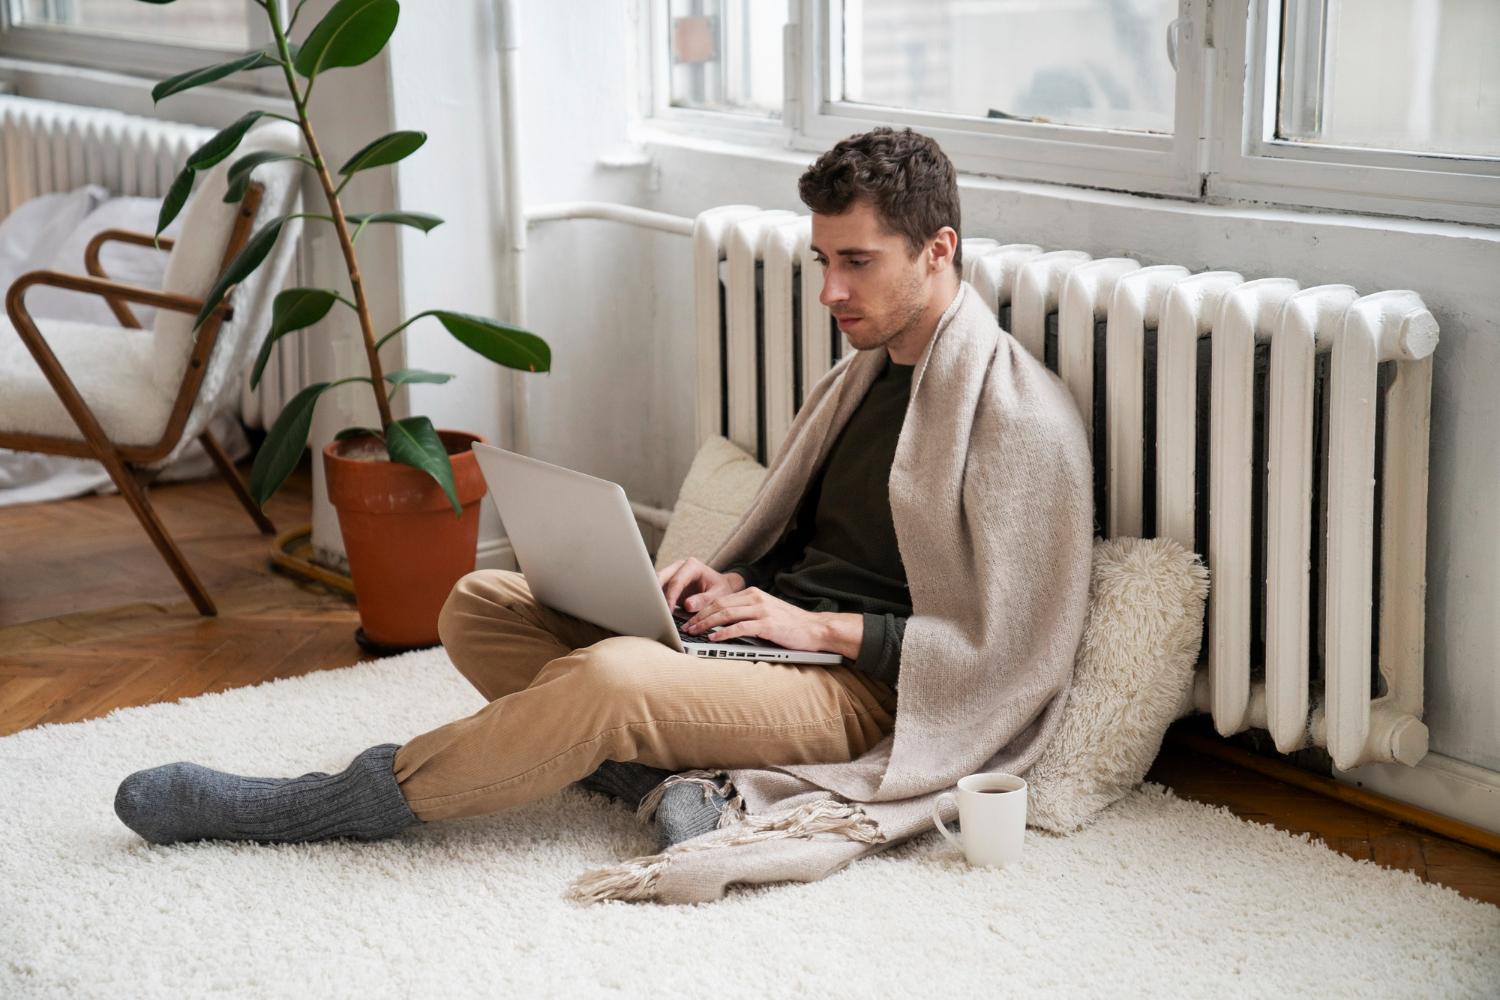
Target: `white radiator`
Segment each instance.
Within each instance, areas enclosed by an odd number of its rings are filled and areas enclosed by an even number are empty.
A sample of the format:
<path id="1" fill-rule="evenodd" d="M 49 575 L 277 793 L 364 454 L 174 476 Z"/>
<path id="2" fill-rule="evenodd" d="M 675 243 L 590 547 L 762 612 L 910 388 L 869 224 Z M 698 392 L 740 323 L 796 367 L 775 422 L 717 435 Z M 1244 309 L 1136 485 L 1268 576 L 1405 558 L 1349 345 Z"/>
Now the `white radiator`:
<path id="1" fill-rule="evenodd" d="M 130 115 L 115 111 L 0 94 L 0 218 L 29 199 L 45 193 L 70 191 L 87 184 L 96 184 L 119 196 L 163 197 L 191 153 L 215 133 L 215 129 Z M 278 342 L 260 388 L 252 393 L 247 378 L 242 398 L 242 417 L 249 426 L 270 426 L 286 402 L 309 381 L 305 346 L 299 333 Z"/>
<path id="2" fill-rule="evenodd" d="M 1416 763 L 1427 751 L 1427 729 L 1422 723 L 1426 513 L 1432 356 L 1438 325 L 1414 291 L 1387 291 L 1361 297 L 1347 284 L 1302 289 L 1290 278 L 1245 279 L 1233 271 L 1190 274 L 1186 268 L 978 239 L 964 239 L 964 274 L 1021 345 L 1060 374 L 1093 431 L 1099 528 L 1107 536 L 1166 535 L 1205 555 L 1211 579 L 1205 656 L 1193 697 L 1225 736 L 1253 726 L 1268 728 L 1282 753 L 1323 744 L 1341 770 L 1370 762 Z M 782 442 L 803 393 L 847 348 L 818 299 L 822 277 L 809 249 L 810 220 L 791 213 L 728 205 L 699 215 L 694 232 L 698 437 L 723 434 L 764 461 Z"/>

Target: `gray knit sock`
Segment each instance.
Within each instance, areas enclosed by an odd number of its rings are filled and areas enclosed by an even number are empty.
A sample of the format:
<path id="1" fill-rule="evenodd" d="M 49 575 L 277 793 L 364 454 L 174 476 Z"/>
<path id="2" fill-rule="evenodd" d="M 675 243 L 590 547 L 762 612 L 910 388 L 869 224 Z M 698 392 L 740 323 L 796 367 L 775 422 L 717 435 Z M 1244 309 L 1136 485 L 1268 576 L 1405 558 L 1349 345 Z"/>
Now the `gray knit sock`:
<path id="1" fill-rule="evenodd" d="M 710 832 L 718 828 L 723 810 L 727 804 L 722 781 L 714 782 L 718 790 L 714 791 L 695 781 L 686 781 L 669 786 L 663 794 L 655 818 L 655 826 L 659 848 L 663 850 L 678 843 Z"/>
<path id="2" fill-rule="evenodd" d="M 386 744 L 366 749 L 341 773 L 332 775 L 316 772 L 289 779 L 240 777 L 182 761 L 134 773 L 120 783 L 114 809 L 123 823 L 146 840 L 158 844 L 211 839 L 293 843 L 344 837 L 368 840 L 386 838 L 418 822 L 397 785 L 392 766 L 398 745 Z"/>
<path id="3" fill-rule="evenodd" d="M 674 772 L 633 762 L 621 762 L 606 760 L 591 774 L 577 782 L 579 787 L 623 801 L 634 810 L 648 793 Z"/>

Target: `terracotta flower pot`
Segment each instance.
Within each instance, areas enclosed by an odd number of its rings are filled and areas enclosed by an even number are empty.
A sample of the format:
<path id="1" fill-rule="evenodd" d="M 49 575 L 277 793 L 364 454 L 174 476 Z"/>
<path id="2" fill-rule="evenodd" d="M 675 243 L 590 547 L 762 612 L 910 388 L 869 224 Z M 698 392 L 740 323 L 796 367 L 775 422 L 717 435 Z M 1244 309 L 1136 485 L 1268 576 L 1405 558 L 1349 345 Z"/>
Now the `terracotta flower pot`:
<path id="1" fill-rule="evenodd" d="M 427 473 L 390 461 L 361 461 L 344 456 L 373 442 L 369 437 L 330 442 L 323 451 L 328 497 L 337 511 L 366 642 L 385 647 L 424 647 L 438 644 L 438 616 L 454 584 L 475 566 L 480 501 L 488 490 L 470 446 L 484 437 L 460 431 L 438 430 L 451 458 L 462 516 L 457 518 L 444 492 Z"/>

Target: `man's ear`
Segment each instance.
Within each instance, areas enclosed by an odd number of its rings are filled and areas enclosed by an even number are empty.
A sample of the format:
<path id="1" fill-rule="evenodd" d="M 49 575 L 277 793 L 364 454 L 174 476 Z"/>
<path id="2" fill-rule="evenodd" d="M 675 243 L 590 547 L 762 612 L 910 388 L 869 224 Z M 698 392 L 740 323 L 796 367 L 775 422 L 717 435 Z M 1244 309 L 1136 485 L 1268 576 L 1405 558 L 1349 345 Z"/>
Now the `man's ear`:
<path id="1" fill-rule="evenodd" d="M 931 271 L 936 272 L 952 265 L 958 246 L 958 233 L 951 227 L 943 226 L 928 243 L 927 252 Z"/>

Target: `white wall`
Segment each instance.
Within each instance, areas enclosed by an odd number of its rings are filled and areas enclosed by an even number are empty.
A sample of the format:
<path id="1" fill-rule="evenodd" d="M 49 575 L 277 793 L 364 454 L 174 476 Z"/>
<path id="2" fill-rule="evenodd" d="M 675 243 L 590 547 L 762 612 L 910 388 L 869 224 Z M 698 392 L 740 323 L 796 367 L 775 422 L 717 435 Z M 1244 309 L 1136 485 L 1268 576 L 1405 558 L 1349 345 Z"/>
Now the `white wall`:
<path id="1" fill-rule="evenodd" d="M 427 144 L 396 167 L 397 202 L 402 209 L 436 214 L 446 222 L 428 233 L 406 227 L 399 228 L 400 284 L 405 318 L 435 307 L 503 319 L 510 305 L 504 301 L 503 174 L 498 141 L 500 92 L 493 4 L 480 0 L 454 0 L 446 3 L 407 7 L 390 45 L 392 128 L 427 132 Z M 401 335 L 405 366 L 453 374 L 451 383 L 408 386 L 401 411 L 429 416 L 437 427 L 472 431 L 501 446 L 510 443 L 508 373 L 457 342 L 435 319 L 425 317 Z M 503 533 L 491 505 L 481 507 L 481 551 L 492 551 Z"/>
<path id="2" fill-rule="evenodd" d="M 619 482 L 634 500 L 669 507 L 692 456 L 692 435 L 679 432 L 692 424 L 693 355 L 689 338 L 691 300 L 658 281 L 664 261 L 672 271 L 685 272 L 690 260 L 688 239 L 600 221 L 544 223 L 529 231 L 530 324 L 553 348 L 553 373 L 534 381 L 531 394 L 533 452 L 537 457 Z M 521 18 L 523 180 L 527 205 L 568 200 L 597 200 L 639 205 L 649 203 L 658 178 L 629 136 L 637 96 L 635 71 L 636 4 L 609 0 L 573 0 L 565 4 L 524 3 Z"/>

